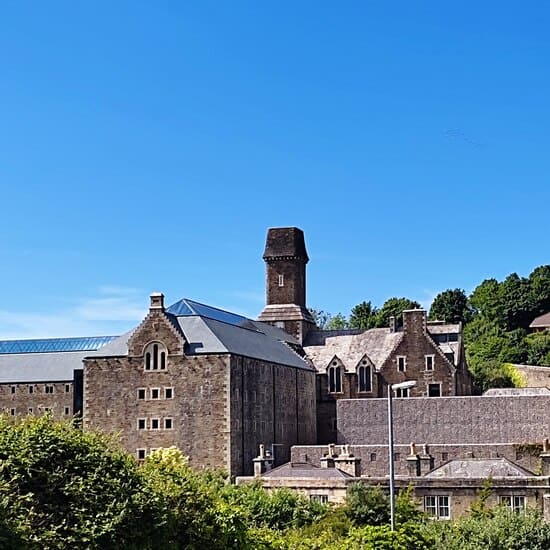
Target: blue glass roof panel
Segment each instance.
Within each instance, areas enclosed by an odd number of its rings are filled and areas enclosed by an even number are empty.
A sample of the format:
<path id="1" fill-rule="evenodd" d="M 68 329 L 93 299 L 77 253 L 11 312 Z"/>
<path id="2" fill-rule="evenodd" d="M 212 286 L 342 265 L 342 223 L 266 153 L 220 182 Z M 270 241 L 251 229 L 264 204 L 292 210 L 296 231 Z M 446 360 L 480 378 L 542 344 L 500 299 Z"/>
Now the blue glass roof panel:
<path id="1" fill-rule="evenodd" d="M 0 342 L 0 354 L 42 353 L 59 352 L 90 351 L 94 351 L 109 343 L 114 340 L 118 336 L 100 336 L 98 337 L 55 338 L 47 339 L 6 340 Z"/>
<path id="2" fill-rule="evenodd" d="M 223 310 L 187 299 L 183 299 L 171 306 L 166 310 L 176 316 L 183 316 L 196 315 L 209 318 L 241 327 L 245 325 L 248 321 L 246 317 Z"/>

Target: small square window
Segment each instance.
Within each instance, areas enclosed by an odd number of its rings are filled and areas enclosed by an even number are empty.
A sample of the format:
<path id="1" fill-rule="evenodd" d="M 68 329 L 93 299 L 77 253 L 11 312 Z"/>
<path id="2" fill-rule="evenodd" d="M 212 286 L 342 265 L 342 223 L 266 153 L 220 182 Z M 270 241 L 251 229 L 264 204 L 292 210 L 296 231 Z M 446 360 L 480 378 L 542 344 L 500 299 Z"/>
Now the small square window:
<path id="1" fill-rule="evenodd" d="M 137 449 L 137 456 L 138 460 L 144 460 L 146 457 L 146 449 Z"/>
<path id="2" fill-rule="evenodd" d="M 441 384 L 437 383 L 432 383 L 428 385 L 428 396 L 431 397 L 440 397 L 441 395 Z"/>
<path id="3" fill-rule="evenodd" d="M 409 388 L 397 388 L 396 391 L 396 397 L 399 398 L 409 398 Z"/>
<path id="4" fill-rule="evenodd" d="M 11 416 L 15 416 L 16 414 L 16 408 L 11 408 L 10 410 L 10 414 Z"/>
<path id="5" fill-rule="evenodd" d="M 65 415 L 69 415 L 70 413 L 70 409 L 69 407 L 65 407 L 64 409 L 64 413 Z"/>
<path id="6" fill-rule="evenodd" d="M 139 418 L 137 422 L 137 429 L 140 430 L 145 430 L 146 428 L 146 419 L 144 418 Z"/>
<path id="7" fill-rule="evenodd" d="M 44 407 L 44 412 L 51 412 L 51 408 L 49 407 Z"/>
<path id="8" fill-rule="evenodd" d="M 442 452 L 441 454 L 441 458 L 442 462 L 444 462 L 448 461 L 448 452 Z"/>
<path id="9" fill-rule="evenodd" d="M 151 391 L 151 399 L 160 399 L 160 388 L 152 388 Z"/>
<path id="10" fill-rule="evenodd" d="M 71 389 L 71 385 L 69 384 L 65 384 L 65 391 L 66 393 L 70 393 Z"/>
<path id="11" fill-rule="evenodd" d="M 370 461 L 373 462 L 377 460 L 377 456 L 376 453 L 371 453 L 370 456 Z"/>
<path id="12" fill-rule="evenodd" d="M 28 393 L 31 394 L 34 392 L 34 386 L 30 385 L 28 387 Z"/>
<path id="13" fill-rule="evenodd" d="M 16 392 L 16 386 L 11 386 L 11 394 L 15 394 Z"/>
<path id="14" fill-rule="evenodd" d="M 139 388 L 137 391 L 137 396 L 139 400 L 144 400 L 146 396 L 146 392 L 145 388 Z"/>
<path id="15" fill-rule="evenodd" d="M 400 453 L 396 452 L 395 454 L 394 452 L 394 461 L 399 461 L 400 459 Z"/>
<path id="16" fill-rule="evenodd" d="M 30 407 L 28 409 L 28 414 L 33 414 L 33 409 L 34 408 Z"/>
<path id="17" fill-rule="evenodd" d="M 171 418 L 165 418 L 164 421 L 164 429 L 171 430 L 173 427 L 173 422 Z"/>
<path id="18" fill-rule="evenodd" d="M 173 389 L 172 387 L 168 387 L 164 389 L 165 393 L 165 399 L 172 399 L 173 397 Z"/>
<path id="19" fill-rule="evenodd" d="M 406 357 L 404 356 L 398 356 L 397 359 L 397 367 L 399 372 L 405 372 L 406 370 Z"/>
<path id="20" fill-rule="evenodd" d="M 154 430 L 159 430 L 160 428 L 160 420 L 157 418 L 153 418 L 155 419 L 151 419 L 151 429 Z"/>

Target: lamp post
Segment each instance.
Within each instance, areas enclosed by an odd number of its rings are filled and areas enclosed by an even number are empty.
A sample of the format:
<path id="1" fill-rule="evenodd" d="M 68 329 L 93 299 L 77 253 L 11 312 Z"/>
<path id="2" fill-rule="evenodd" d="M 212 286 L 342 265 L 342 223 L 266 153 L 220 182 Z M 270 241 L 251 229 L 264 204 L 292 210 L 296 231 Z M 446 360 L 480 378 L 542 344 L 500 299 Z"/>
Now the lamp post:
<path id="1" fill-rule="evenodd" d="M 391 530 L 395 530 L 395 509 L 394 486 L 395 477 L 394 470 L 394 451 L 393 428 L 392 392 L 396 390 L 401 389 L 407 389 L 416 386 L 416 381 L 412 380 L 394 384 L 388 384 L 388 437 L 389 459 L 389 469 L 390 485 L 389 489 L 390 493 L 390 514 Z"/>

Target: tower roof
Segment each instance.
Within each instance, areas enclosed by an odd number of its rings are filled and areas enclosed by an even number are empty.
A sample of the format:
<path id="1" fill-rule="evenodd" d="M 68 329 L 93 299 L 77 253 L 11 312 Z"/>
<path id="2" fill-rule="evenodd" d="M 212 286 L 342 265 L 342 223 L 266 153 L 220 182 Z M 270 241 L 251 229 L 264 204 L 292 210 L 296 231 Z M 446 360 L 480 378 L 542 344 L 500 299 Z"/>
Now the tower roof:
<path id="1" fill-rule="evenodd" d="M 281 228 L 272 228 L 268 229 L 265 250 L 263 256 L 264 260 L 274 259 L 284 257 L 300 258 L 308 262 L 309 260 L 306 250 L 304 237 L 304 233 L 301 229 L 294 227 L 285 227 Z"/>

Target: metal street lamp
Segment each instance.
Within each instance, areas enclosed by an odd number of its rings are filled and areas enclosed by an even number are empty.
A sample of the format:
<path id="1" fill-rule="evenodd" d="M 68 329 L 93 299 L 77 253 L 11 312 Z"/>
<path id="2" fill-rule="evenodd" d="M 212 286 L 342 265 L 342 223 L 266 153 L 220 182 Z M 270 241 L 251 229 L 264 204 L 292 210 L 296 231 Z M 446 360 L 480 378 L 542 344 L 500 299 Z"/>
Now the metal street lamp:
<path id="1" fill-rule="evenodd" d="M 392 392 L 401 389 L 408 389 L 416 386 L 417 382 L 413 380 L 403 382 L 394 384 L 388 384 L 388 436 L 389 458 L 389 465 L 390 485 L 389 489 L 390 493 L 390 514 L 391 530 L 395 530 L 395 509 L 394 486 L 395 479 L 394 468 L 394 451 L 393 428 Z"/>

